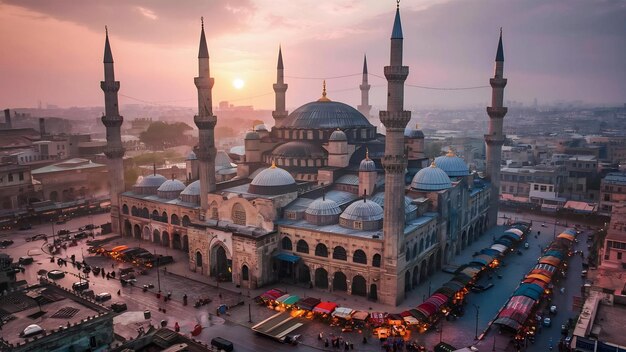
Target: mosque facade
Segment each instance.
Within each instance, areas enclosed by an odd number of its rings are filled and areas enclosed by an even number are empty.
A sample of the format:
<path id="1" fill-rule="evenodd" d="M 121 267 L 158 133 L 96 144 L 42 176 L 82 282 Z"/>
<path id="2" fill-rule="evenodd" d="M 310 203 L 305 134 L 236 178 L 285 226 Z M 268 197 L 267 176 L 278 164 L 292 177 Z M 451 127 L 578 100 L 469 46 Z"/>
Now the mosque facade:
<path id="1" fill-rule="evenodd" d="M 471 172 L 462 158 L 450 152 L 431 161 L 424 157 L 424 134 L 418 129 L 406 128 L 412 113 L 404 110 L 404 82 L 410 69 L 402 64 L 403 35 L 399 8 L 392 27 L 390 65 L 383 68 L 388 82 L 388 109 L 379 113 L 386 132 L 384 136 L 369 121 L 369 85 L 367 81 L 367 63 L 364 59 L 361 103 L 357 108 L 329 99 L 324 85 L 321 97 L 290 112 L 286 111 L 286 91 L 282 50 L 278 54 L 277 81 L 273 86 L 276 97 L 273 127 L 257 126 L 245 136 L 245 158 L 235 166 L 215 149 L 213 130 L 219 119 L 213 114 L 211 92 L 214 82 L 210 75 L 209 56 L 203 26 L 201 33 L 199 55 L 199 75 L 194 80 L 198 91 L 198 114 L 193 118 L 200 132 L 198 144 L 188 161 L 192 182 L 186 183 L 156 174 L 142 177 L 131 190 L 113 192 L 112 220 L 121 234 L 189 253 L 189 270 L 207 275 L 207 280 L 231 281 L 243 288 L 256 288 L 284 281 L 330 291 L 343 291 L 391 305 L 399 305 L 407 293 L 416 287 L 487 230 L 492 223 L 494 190 L 489 181 Z M 113 61 L 108 36 L 105 43 L 105 66 L 108 72 L 102 87 L 115 87 L 114 93 L 107 91 L 106 105 L 115 103 L 119 82 L 113 82 Z M 113 152 L 109 153 L 116 158 L 120 155 L 115 138 L 121 122 L 116 109 L 108 108 L 116 123 L 105 123 Z M 110 182 L 117 182 L 119 175 L 113 175 Z"/>

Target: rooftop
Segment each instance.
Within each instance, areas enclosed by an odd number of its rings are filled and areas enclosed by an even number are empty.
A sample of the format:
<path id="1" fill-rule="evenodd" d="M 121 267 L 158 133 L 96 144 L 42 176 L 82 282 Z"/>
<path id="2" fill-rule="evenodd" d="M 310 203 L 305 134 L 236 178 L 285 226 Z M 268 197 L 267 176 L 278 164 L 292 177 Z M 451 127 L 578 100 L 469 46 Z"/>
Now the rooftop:
<path id="1" fill-rule="evenodd" d="M 626 185 L 626 173 L 608 173 L 602 181 L 605 184 L 622 185 Z"/>
<path id="2" fill-rule="evenodd" d="M 31 171 L 31 174 L 35 175 L 56 172 L 76 170 L 81 170 L 105 167 L 104 164 L 95 163 L 89 160 L 80 158 L 73 158 L 51 165 L 36 169 Z"/>
<path id="3" fill-rule="evenodd" d="M 4 323 L 2 327 L 2 336 L 6 342 L 13 344 L 26 342 L 19 335 L 26 327 L 35 323 L 45 330 L 45 334 L 50 334 L 61 327 L 65 328 L 70 325 L 80 324 L 86 319 L 109 313 L 108 309 L 94 302 L 79 297 L 64 289 L 52 284 L 39 284 L 28 287 L 24 290 L 10 293 L 0 301 L 0 316 L 13 316 L 14 318 Z M 44 314 L 39 317 L 34 316 L 40 312 L 38 301 L 41 305 L 41 310 Z M 39 338 L 44 337 L 40 333 Z"/>

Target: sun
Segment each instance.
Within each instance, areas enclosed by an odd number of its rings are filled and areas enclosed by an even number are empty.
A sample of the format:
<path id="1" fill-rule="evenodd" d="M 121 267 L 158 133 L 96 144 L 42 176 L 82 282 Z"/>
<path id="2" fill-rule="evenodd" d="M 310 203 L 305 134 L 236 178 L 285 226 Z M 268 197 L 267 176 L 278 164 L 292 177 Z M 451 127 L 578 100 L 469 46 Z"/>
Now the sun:
<path id="1" fill-rule="evenodd" d="M 234 88 L 238 90 L 242 89 L 245 85 L 245 81 L 239 78 L 235 78 L 232 83 Z"/>

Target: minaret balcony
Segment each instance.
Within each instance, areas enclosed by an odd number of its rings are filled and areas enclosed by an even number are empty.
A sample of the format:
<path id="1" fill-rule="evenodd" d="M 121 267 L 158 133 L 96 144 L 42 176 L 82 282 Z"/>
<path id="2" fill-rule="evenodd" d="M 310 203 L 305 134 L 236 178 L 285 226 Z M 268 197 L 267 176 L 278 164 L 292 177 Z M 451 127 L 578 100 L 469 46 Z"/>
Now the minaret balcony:
<path id="1" fill-rule="evenodd" d="M 407 66 L 385 66 L 384 69 L 384 74 L 387 80 L 390 81 L 397 81 L 404 82 L 408 76 L 409 72 L 409 67 Z"/>
<path id="2" fill-rule="evenodd" d="M 507 84 L 507 79 L 499 77 L 495 77 L 490 79 L 490 84 L 492 88 L 504 88 Z"/>
<path id="3" fill-rule="evenodd" d="M 275 93 L 285 93 L 288 88 L 288 84 L 280 83 L 277 83 L 273 84 L 273 89 Z"/>
<path id="4" fill-rule="evenodd" d="M 506 107 L 487 107 L 486 110 L 490 118 L 504 118 L 507 112 L 508 112 L 508 108 Z"/>
<path id="5" fill-rule="evenodd" d="M 123 157 L 125 153 L 125 149 L 123 147 L 119 146 L 111 146 L 107 145 L 104 151 L 105 156 L 109 159 L 114 159 L 121 158 Z"/>
<path id="6" fill-rule="evenodd" d="M 360 90 L 368 90 L 372 87 L 371 86 L 370 84 L 362 84 L 360 85 L 359 86 Z"/>
<path id="7" fill-rule="evenodd" d="M 500 137 L 493 135 L 484 135 L 485 143 L 490 146 L 501 146 L 504 144 L 505 138 L 504 136 L 500 136 Z"/>
<path id="8" fill-rule="evenodd" d="M 212 89 L 214 85 L 214 78 L 210 77 L 196 77 L 195 76 L 194 81 L 195 86 L 199 89 Z"/>
<path id="9" fill-rule="evenodd" d="M 407 164 L 407 160 L 405 156 L 401 155 L 386 155 L 382 158 L 381 162 L 386 173 L 397 174 L 404 174 L 406 170 Z"/>
<path id="10" fill-rule="evenodd" d="M 118 92 L 120 88 L 120 82 L 118 81 L 101 81 L 101 88 L 105 93 Z"/>
<path id="11" fill-rule="evenodd" d="M 194 118 L 194 122 L 197 127 L 202 130 L 205 129 L 214 129 L 215 126 L 217 122 L 217 117 L 213 115 L 199 116 L 201 115 L 195 115 Z"/>
<path id="12" fill-rule="evenodd" d="M 380 111 L 379 116 L 380 120 L 387 129 L 400 128 L 404 131 L 404 129 L 410 120 L 411 118 L 411 111 Z"/>
<path id="13" fill-rule="evenodd" d="M 214 147 L 202 145 L 197 145 L 199 146 L 194 147 L 194 152 L 199 160 L 202 161 L 209 161 L 214 160 L 217 152 L 216 148 Z M 199 142 L 202 143 L 202 141 Z"/>
<path id="14" fill-rule="evenodd" d="M 123 117 L 118 115 L 116 116 L 111 116 L 105 115 L 101 117 L 101 119 L 102 123 L 108 128 L 117 128 L 121 126 L 123 122 Z"/>

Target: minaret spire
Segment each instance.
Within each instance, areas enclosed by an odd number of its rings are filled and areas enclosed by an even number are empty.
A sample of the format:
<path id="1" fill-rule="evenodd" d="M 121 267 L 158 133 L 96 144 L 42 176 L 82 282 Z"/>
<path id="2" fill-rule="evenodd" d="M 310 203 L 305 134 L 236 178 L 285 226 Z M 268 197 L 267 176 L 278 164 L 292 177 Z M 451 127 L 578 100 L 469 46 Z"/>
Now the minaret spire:
<path id="1" fill-rule="evenodd" d="M 403 46 L 403 39 L 398 1 L 391 37 L 390 65 L 384 67 L 384 73 L 388 83 L 387 106 L 387 111 L 380 111 L 380 119 L 386 128 L 385 147 L 385 154 L 382 161 L 385 172 L 385 191 L 383 228 L 384 250 L 384 279 L 386 289 L 381 295 L 381 303 L 397 305 L 404 299 L 404 279 L 403 270 L 405 266 L 405 243 L 404 239 L 405 219 L 404 203 L 405 179 L 405 172 L 407 164 L 407 158 L 405 154 L 404 131 L 411 117 L 411 111 L 404 111 L 404 83 L 409 73 L 409 67 L 402 64 Z"/>
<path id="2" fill-rule="evenodd" d="M 361 91 L 361 104 L 357 106 L 358 111 L 362 113 L 365 117 L 370 118 L 371 105 L 369 105 L 369 92 L 370 86 L 368 82 L 368 77 L 367 58 L 365 54 L 364 56 L 362 82 L 359 87 Z"/>
<path id="3" fill-rule="evenodd" d="M 288 85 L 284 83 L 284 69 L 282 53 L 282 48 L 279 44 L 279 50 L 277 66 L 277 80 L 273 87 L 275 94 L 275 109 L 272 113 L 272 115 L 275 120 L 275 125 L 279 127 L 283 119 L 287 117 L 288 113 L 286 110 L 286 92 Z"/>
<path id="4" fill-rule="evenodd" d="M 485 135 L 486 149 L 486 174 L 491 183 L 489 213 L 488 211 L 489 226 L 496 225 L 498 211 L 500 187 L 501 153 L 502 147 L 505 140 L 505 136 L 503 132 L 503 120 L 508 110 L 503 106 L 504 90 L 508 80 L 503 77 L 504 61 L 504 56 L 502 40 L 502 29 L 500 29 L 500 33 L 495 62 L 494 77 L 490 79 L 490 84 L 492 88 L 492 99 L 491 106 L 486 108 L 489 118 L 489 125 L 488 134 Z"/>
<path id="5" fill-rule="evenodd" d="M 214 80 L 210 75 L 210 65 L 208 51 L 204 29 L 203 18 L 201 18 L 202 29 L 201 27 L 198 61 L 199 69 L 199 75 L 193 79 L 198 92 L 198 114 L 194 116 L 194 121 L 199 130 L 199 139 L 198 146 L 194 147 L 199 163 L 198 173 L 199 175 L 201 192 L 200 196 L 202 212 L 199 220 L 203 220 L 208 210 L 208 193 L 215 191 L 215 161 L 216 151 L 214 139 L 214 129 L 217 122 L 217 117 L 213 115 L 212 106 L 212 89 L 214 85 Z"/>
<path id="6" fill-rule="evenodd" d="M 111 199 L 111 216 L 112 232 L 121 234 L 119 198 L 120 194 L 124 191 L 124 180 L 123 157 L 125 153 L 121 139 L 121 126 L 123 122 L 123 117 L 119 115 L 118 98 L 118 92 L 120 88 L 120 81 L 115 81 L 113 57 L 108 36 L 108 29 L 105 25 L 105 45 L 103 62 L 104 66 L 104 80 L 100 84 L 105 96 L 105 113 L 101 120 L 106 128 L 106 132 L 107 144 L 104 151 L 107 159 Z"/>

